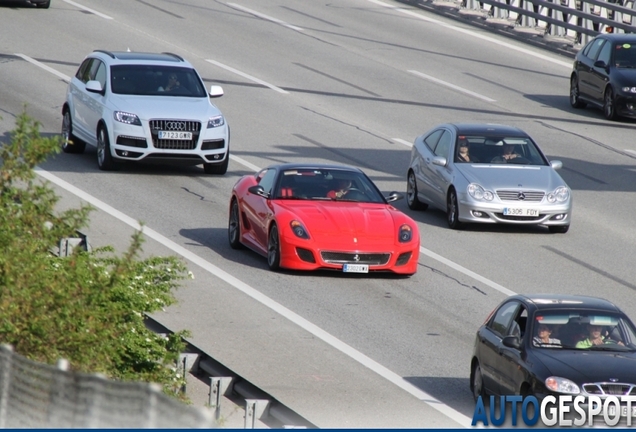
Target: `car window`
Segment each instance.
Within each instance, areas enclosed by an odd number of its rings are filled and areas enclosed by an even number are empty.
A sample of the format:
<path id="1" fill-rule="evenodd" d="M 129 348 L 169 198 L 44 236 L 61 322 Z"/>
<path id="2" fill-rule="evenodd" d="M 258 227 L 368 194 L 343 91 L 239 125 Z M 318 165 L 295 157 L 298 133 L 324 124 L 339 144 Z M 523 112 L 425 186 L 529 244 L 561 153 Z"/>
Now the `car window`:
<path id="1" fill-rule="evenodd" d="M 98 69 L 100 65 L 102 65 L 101 61 L 97 59 L 94 59 L 90 66 L 90 70 L 88 72 L 88 76 L 89 80 L 94 80 Z"/>
<path id="2" fill-rule="evenodd" d="M 594 40 L 586 56 L 592 60 L 595 60 L 599 52 L 602 45 L 605 41 L 604 39 L 597 39 L 595 40 Z"/>
<path id="3" fill-rule="evenodd" d="M 90 80 L 90 76 L 91 66 L 96 60 L 97 59 L 90 58 L 85 60 L 84 61 L 81 65 L 76 74 L 76 78 L 77 78 L 84 83 L 88 82 Z"/>
<path id="4" fill-rule="evenodd" d="M 590 50 L 595 41 L 593 40 L 586 44 L 586 45 L 581 51 L 583 55 L 587 57 Z"/>
<path id="5" fill-rule="evenodd" d="M 449 159 L 449 154 L 451 143 L 451 135 L 449 131 L 444 131 L 437 144 L 434 150 L 435 155 Z"/>
<path id="6" fill-rule="evenodd" d="M 267 169 L 259 179 L 258 184 L 262 186 L 265 192 L 271 193 L 277 171 L 274 169 Z"/>
<path id="7" fill-rule="evenodd" d="M 193 97 L 202 98 L 208 95 L 204 85 L 194 69 L 186 67 L 180 67 L 149 65 L 128 64 L 111 66 L 111 82 L 112 92 L 118 94 L 148 96 L 164 96 Z M 170 79 L 175 75 L 178 85 L 166 92 Z"/>
<path id="8" fill-rule="evenodd" d="M 607 43 L 603 45 L 599 54 L 596 61 L 602 61 L 607 65 L 611 64 L 610 63 L 610 58 L 611 54 L 612 44 L 608 43 Z"/>
<path id="9" fill-rule="evenodd" d="M 636 68 L 636 45 L 628 44 L 616 44 L 614 47 L 614 63 L 616 67 L 627 68 Z"/>
<path id="10" fill-rule="evenodd" d="M 502 305 L 496 313 L 491 321 L 488 325 L 490 329 L 501 337 L 507 336 L 509 328 L 513 319 L 514 313 L 519 306 L 518 302 L 513 301 Z"/>
<path id="11" fill-rule="evenodd" d="M 440 137 L 444 131 L 445 130 L 436 130 L 424 139 L 424 143 L 428 146 L 432 153 L 435 148 L 437 144 Z"/>
<path id="12" fill-rule="evenodd" d="M 104 89 L 106 85 L 106 66 L 102 63 L 104 62 L 99 62 L 99 65 L 93 79 L 101 83 L 102 89 Z"/>

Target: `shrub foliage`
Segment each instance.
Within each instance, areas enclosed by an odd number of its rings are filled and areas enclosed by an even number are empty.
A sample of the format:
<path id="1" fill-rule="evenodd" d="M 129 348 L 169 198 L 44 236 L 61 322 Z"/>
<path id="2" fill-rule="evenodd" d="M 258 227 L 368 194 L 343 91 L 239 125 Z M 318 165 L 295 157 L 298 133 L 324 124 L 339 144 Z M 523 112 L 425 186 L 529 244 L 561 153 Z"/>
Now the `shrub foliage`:
<path id="1" fill-rule="evenodd" d="M 47 138 L 40 135 L 38 122 L 30 118 L 25 111 L 18 117 L 9 143 L 0 146 L 0 342 L 11 344 L 17 353 L 34 360 L 52 364 L 61 358 L 68 359 L 73 370 L 92 373 L 102 373 L 113 379 L 155 382 L 162 384 L 166 393 L 175 394 L 183 385 L 183 377 L 175 366 L 179 354 L 184 348 L 181 338 L 188 335 L 186 330 L 164 338 L 147 329 L 144 323 L 144 314 L 155 312 L 176 302 L 173 291 L 179 287 L 179 281 L 191 275 L 183 263 L 175 257 L 153 257 L 141 259 L 143 236 L 139 231 L 133 235 L 127 251 L 118 255 L 111 246 L 87 252 L 77 248 L 70 257 L 59 257 L 50 252 L 62 237 L 76 237 L 76 231 L 87 227 L 92 207 L 85 206 L 56 213 L 56 205 L 59 200 L 51 186 L 39 178 L 35 171 L 37 166 L 60 149 L 59 137 Z"/>

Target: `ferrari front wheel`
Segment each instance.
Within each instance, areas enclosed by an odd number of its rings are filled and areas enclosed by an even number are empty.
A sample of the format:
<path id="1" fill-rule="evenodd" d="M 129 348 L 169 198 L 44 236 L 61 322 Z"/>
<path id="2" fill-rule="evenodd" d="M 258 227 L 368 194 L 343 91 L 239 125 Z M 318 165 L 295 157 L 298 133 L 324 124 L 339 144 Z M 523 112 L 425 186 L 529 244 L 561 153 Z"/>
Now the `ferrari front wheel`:
<path id="1" fill-rule="evenodd" d="M 232 202 L 230 209 L 230 213 L 228 227 L 228 237 L 229 243 L 232 249 L 241 249 L 244 247 L 240 241 L 241 234 L 239 205 L 235 198 Z"/>
<path id="2" fill-rule="evenodd" d="M 279 233 L 276 225 L 274 223 L 269 231 L 268 242 L 267 256 L 269 268 L 274 271 L 280 270 L 280 242 Z"/>

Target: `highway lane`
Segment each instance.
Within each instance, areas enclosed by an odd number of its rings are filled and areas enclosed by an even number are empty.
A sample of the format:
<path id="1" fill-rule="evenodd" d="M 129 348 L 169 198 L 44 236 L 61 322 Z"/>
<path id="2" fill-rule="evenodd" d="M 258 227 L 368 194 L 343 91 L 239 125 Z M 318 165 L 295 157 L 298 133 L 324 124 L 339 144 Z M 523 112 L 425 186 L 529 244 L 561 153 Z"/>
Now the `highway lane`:
<path id="1" fill-rule="evenodd" d="M 633 149 L 633 122 L 607 123 L 594 111 L 575 112 L 567 106 L 567 59 L 487 35 L 513 47 L 503 47 L 368 1 L 355 0 L 332 7 L 288 1 L 264 6 L 257 2 L 241 2 L 242 10 L 222 2 L 177 3 L 158 2 L 152 7 L 140 2 L 80 2 L 114 19 L 87 13 L 64 1 L 55 2 L 47 16 L 36 10 L 0 10 L 3 32 L 1 42 L 3 132 L 7 130 L 7 116 L 18 112 L 25 98 L 49 134 L 58 132 L 65 85 L 58 77 L 11 54 L 24 53 L 69 76 L 86 53 L 96 47 L 128 47 L 141 50 L 166 50 L 181 53 L 194 63 L 208 82 L 220 82 L 228 93 L 217 102 L 232 124 L 232 152 L 259 167 L 272 162 L 310 159 L 353 163 L 366 169 L 384 190 L 404 190 L 404 174 L 410 148 L 393 138 L 409 141 L 436 123 L 451 120 L 497 121 L 518 125 L 532 133 L 550 156 L 564 160 L 563 175 L 575 191 L 574 226 L 566 236 L 552 236 L 539 229 L 475 227 L 459 234 L 445 228 L 442 212 L 411 213 L 420 223 L 422 246 L 514 291 L 547 291 L 598 294 L 624 304 L 632 316 L 633 274 L 629 259 L 635 243 L 631 228 L 634 157 L 623 149 Z M 81 156 L 61 155 L 46 164 L 46 168 L 214 263 L 439 398 L 466 413 L 473 413 L 467 388 L 468 363 L 474 330 L 503 296 L 500 292 L 424 255 L 419 273 L 411 279 L 373 278 L 342 278 L 331 275 L 270 274 L 262 258 L 248 252 L 230 251 L 225 242 L 226 205 L 232 183 L 248 169 L 232 161 L 226 178 L 207 177 L 197 168 L 163 170 L 155 167 L 128 167 L 117 173 L 101 173 L 95 168 L 94 149 Z M 280 93 L 206 61 L 211 59 L 266 81 L 289 93 Z M 496 100 L 492 103 L 415 75 L 411 69 Z M 246 12 L 245 7 L 304 29 L 299 31 Z M 549 57 L 555 61 L 542 60 L 518 49 Z M 195 336 L 202 321 L 192 320 Z M 184 303 L 196 302 L 184 292 Z M 397 205 L 407 212 L 404 201 Z"/>

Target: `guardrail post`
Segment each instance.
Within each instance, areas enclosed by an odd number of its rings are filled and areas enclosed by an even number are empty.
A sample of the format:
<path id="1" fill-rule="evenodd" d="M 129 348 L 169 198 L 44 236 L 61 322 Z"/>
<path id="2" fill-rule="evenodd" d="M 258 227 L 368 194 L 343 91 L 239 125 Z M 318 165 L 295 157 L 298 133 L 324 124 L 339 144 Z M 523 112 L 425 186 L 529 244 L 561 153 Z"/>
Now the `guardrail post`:
<path id="1" fill-rule="evenodd" d="M 232 377 L 210 377 L 210 383 L 209 404 L 210 408 L 214 411 L 214 419 L 218 421 L 220 417 L 220 412 L 222 396 L 225 395 L 232 381 Z"/>
<path id="2" fill-rule="evenodd" d="M 265 412 L 269 404 L 269 400 L 257 399 L 246 399 L 245 401 L 246 405 L 245 410 L 245 429 L 254 429 L 257 419 L 265 418 L 266 416 Z"/>
<path id="3" fill-rule="evenodd" d="M 12 375 L 12 369 L 13 355 L 14 351 L 12 346 L 7 344 L 3 344 L 0 347 L 0 354 L 3 359 L 0 363 L 0 429 L 6 428 L 6 421 L 8 414 L 8 408 L 10 384 Z"/>
<path id="4" fill-rule="evenodd" d="M 182 366 L 182 374 L 184 382 L 183 386 L 180 391 L 185 394 L 187 389 L 186 388 L 187 384 L 186 379 L 187 374 L 191 372 L 196 373 L 196 362 L 198 358 L 198 354 L 192 353 L 181 353 L 179 356 L 179 362 Z"/>

